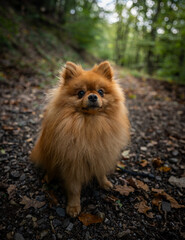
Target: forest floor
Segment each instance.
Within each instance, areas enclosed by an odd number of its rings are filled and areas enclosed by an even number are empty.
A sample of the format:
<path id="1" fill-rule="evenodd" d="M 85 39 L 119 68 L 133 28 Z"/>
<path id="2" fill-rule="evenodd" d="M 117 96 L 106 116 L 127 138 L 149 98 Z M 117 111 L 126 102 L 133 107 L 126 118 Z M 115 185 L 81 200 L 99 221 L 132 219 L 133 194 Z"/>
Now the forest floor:
<path id="1" fill-rule="evenodd" d="M 174 239 L 185 239 L 185 203 L 184 199 L 185 177 L 185 86 L 143 78 L 139 79 L 131 76 L 121 77 L 122 70 L 117 68 L 117 75 L 120 79 L 120 83 L 124 90 L 126 95 L 130 121 L 132 126 L 130 146 L 122 154 L 119 165 L 122 169 L 115 172 L 109 178 L 115 187 L 113 191 L 107 192 L 101 189 L 95 181 L 83 189 L 81 197 L 82 209 L 83 214 L 79 217 L 73 219 L 66 215 L 65 210 L 66 201 L 64 195 L 58 183 L 46 184 L 43 180 L 43 172 L 35 167 L 29 160 L 29 155 L 34 143 L 40 127 L 45 96 L 51 86 L 46 84 L 44 78 L 39 78 L 35 75 L 28 72 L 19 73 L 13 69 L 8 69 L 7 81 L 0 81 L 0 102 L 1 106 L 0 119 L 0 219 L 0 239 L 30 240 L 35 239 L 90 239 L 94 240 L 103 239 Z"/>

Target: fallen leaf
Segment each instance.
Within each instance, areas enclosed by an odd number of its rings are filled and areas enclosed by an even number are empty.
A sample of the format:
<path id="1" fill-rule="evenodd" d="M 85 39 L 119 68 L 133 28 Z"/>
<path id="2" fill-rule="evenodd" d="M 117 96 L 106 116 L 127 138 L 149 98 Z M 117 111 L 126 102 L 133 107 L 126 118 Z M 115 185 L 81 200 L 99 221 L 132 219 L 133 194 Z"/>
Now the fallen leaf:
<path id="1" fill-rule="evenodd" d="M 137 212 L 142 213 L 146 215 L 147 217 L 152 218 L 153 218 L 153 213 L 151 212 L 148 213 L 149 210 L 151 210 L 151 207 L 147 206 L 147 204 L 146 200 L 142 199 L 140 202 L 135 204 L 134 207 L 139 211 Z"/>
<path id="2" fill-rule="evenodd" d="M 108 196 L 104 199 L 108 202 L 116 202 L 118 199 L 119 201 L 119 199 L 112 195 L 110 196 Z"/>
<path id="3" fill-rule="evenodd" d="M 152 200 L 152 204 L 158 207 L 159 211 L 161 211 L 161 209 L 162 199 L 160 198 L 155 198 Z"/>
<path id="4" fill-rule="evenodd" d="M 121 169 L 124 169 L 126 165 L 120 161 L 117 163 L 117 167 L 116 170 L 121 171 Z"/>
<path id="5" fill-rule="evenodd" d="M 155 168 L 159 168 L 162 164 L 163 163 L 161 159 L 159 158 L 154 158 L 152 161 L 152 163 Z"/>
<path id="6" fill-rule="evenodd" d="M 34 207 L 36 210 L 36 208 L 40 208 L 44 206 L 45 204 L 45 202 L 41 202 L 34 199 L 31 199 L 26 196 L 23 196 L 22 201 L 21 200 L 20 204 L 25 205 L 24 208 L 25 209 L 29 209 L 27 208 Z"/>
<path id="7" fill-rule="evenodd" d="M 171 203 L 171 207 L 174 208 L 184 208 L 185 206 L 183 205 L 178 204 L 178 202 L 172 197 L 166 193 L 165 193 L 163 189 L 156 189 L 152 188 L 152 191 L 155 193 L 155 197 L 159 199 L 161 199 L 162 202 L 163 197 Z"/>
<path id="8" fill-rule="evenodd" d="M 50 203 L 51 205 L 55 205 L 55 206 L 59 204 L 58 200 L 55 195 L 53 190 L 47 190 L 44 192 L 46 192 L 49 198 Z"/>
<path id="9" fill-rule="evenodd" d="M 128 179 L 127 180 L 131 186 L 136 188 L 140 188 L 146 191 L 149 191 L 149 189 L 148 185 L 141 181 L 132 177 Z"/>
<path id="10" fill-rule="evenodd" d="M 128 159 L 129 157 L 130 150 L 126 150 L 122 152 L 122 156 L 124 159 Z"/>
<path id="11" fill-rule="evenodd" d="M 3 149 L 1 149 L 1 154 L 6 154 L 6 151 Z"/>
<path id="12" fill-rule="evenodd" d="M 13 127 L 4 125 L 5 126 L 2 126 L 3 129 L 7 131 L 11 131 L 15 129 Z"/>
<path id="13" fill-rule="evenodd" d="M 131 192 L 134 192 L 134 188 L 130 186 L 124 185 L 125 186 L 117 185 L 116 185 L 114 190 L 118 192 L 122 195 L 128 196 Z"/>
<path id="14" fill-rule="evenodd" d="M 79 220 L 86 226 L 97 223 L 101 223 L 103 220 L 102 218 L 96 215 L 94 215 L 87 213 L 81 213 L 78 217 Z"/>
<path id="15" fill-rule="evenodd" d="M 166 166 L 162 166 L 158 169 L 162 172 L 167 172 L 171 170 L 171 168 Z"/>
<path id="16" fill-rule="evenodd" d="M 176 186 L 180 188 L 185 188 L 185 177 L 179 178 L 177 178 L 173 176 L 171 176 L 168 180 L 170 184 L 173 184 L 171 185 Z"/>
<path id="17" fill-rule="evenodd" d="M 27 142 L 32 142 L 33 140 L 34 139 L 30 138 L 25 141 Z"/>
<path id="18" fill-rule="evenodd" d="M 13 198 L 15 196 L 16 190 L 16 185 L 11 185 L 13 184 L 9 185 L 8 189 L 7 190 L 9 196 L 9 200 Z"/>
<path id="19" fill-rule="evenodd" d="M 148 146 L 146 147 L 151 147 L 157 145 L 157 142 L 156 141 L 152 141 L 146 145 Z"/>
<path id="20" fill-rule="evenodd" d="M 146 160 L 141 160 L 140 166 L 141 165 L 143 167 L 147 166 L 148 165 L 148 161 Z"/>

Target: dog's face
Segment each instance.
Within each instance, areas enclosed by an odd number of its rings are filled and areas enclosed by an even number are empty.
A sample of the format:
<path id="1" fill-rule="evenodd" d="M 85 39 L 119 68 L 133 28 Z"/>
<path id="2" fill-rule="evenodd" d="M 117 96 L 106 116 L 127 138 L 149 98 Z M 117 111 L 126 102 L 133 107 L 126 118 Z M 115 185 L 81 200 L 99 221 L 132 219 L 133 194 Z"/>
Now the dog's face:
<path id="1" fill-rule="evenodd" d="M 110 108 L 113 103 L 120 97 L 116 90 L 114 85 L 112 69 L 108 62 L 104 62 L 99 65 L 94 67 L 91 71 L 85 71 L 80 67 L 71 62 L 67 62 L 66 67 L 62 73 L 62 78 L 64 82 L 62 88 L 66 104 L 65 105 L 72 108 L 76 111 L 85 113 L 90 114 L 95 114 L 99 112 L 105 112 L 106 109 Z"/>

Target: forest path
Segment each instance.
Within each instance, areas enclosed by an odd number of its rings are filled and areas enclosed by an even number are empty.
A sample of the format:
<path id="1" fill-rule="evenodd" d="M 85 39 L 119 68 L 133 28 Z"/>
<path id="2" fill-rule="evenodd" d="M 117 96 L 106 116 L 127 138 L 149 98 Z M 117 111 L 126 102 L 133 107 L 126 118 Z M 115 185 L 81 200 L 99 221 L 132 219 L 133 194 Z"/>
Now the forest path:
<path id="1" fill-rule="evenodd" d="M 131 76 L 121 77 L 119 81 L 125 92 L 129 111 L 129 117 L 132 125 L 130 151 L 124 152 L 121 162 L 124 167 L 124 175 L 119 170 L 109 178 L 115 186 L 126 184 L 132 192 L 120 193 L 116 191 L 107 192 L 100 189 L 95 181 L 82 190 L 82 211 L 101 217 L 102 223 L 84 226 L 78 218 L 72 219 L 65 214 L 66 199 L 58 183 L 47 186 L 42 180 L 43 172 L 37 169 L 29 162 L 28 157 L 40 125 L 43 116 L 42 111 L 44 103 L 44 97 L 48 90 L 48 86 L 44 85 L 44 79 L 39 79 L 35 76 L 22 75 L 16 80 L 10 77 L 7 82 L 0 82 L 1 109 L 0 116 L 1 121 L 0 138 L 0 209 L 1 213 L 0 224 L 0 239 L 102 239 L 121 239 L 125 237 L 129 239 L 181 239 L 185 237 L 184 218 L 184 210 L 182 204 L 184 204 L 184 178 L 180 187 L 178 182 L 179 178 L 185 177 L 185 164 L 184 160 L 185 150 L 185 87 L 174 84 L 147 79 L 138 79 Z M 121 76 L 120 68 L 116 68 L 116 74 Z M 174 176 L 173 181 L 169 182 L 170 176 Z M 142 185 L 138 180 L 142 181 L 146 185 Z M 154 189 L 163 189 L 158 192 Z"/>

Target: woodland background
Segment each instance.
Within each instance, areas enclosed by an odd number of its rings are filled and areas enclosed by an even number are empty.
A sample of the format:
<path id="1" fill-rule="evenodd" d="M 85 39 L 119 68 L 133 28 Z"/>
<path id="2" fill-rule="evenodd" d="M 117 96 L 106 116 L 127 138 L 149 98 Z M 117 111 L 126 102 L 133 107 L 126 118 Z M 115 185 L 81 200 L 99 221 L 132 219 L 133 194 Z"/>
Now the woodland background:
<path id="1" fill-rule="evenodd" d="M 29 55 L 27 47 L 39 52 L 46 60 L 52 60 L 49 49 L 60 49 L 62 45 L 66 49 L 72 48 L 74 55 L 79 54 L 83 55 L 84 51 L 94 56 L 98 59 L 107 59 L 112 61 L 131 70 L 132 74 L 136 76 L 147 74 L 173 81 L 181 82 L 185 81 L 185 2 L 182 0 L 146 0 L 142 1 L 134 0 L 111 0 L 107 1 L 99 0 L 33 0 L 27 1 L 10 0 L 6 1 L 1 1 L 0 14 L 0 46 L 1 50 L 15 52 L 14 56 L 18 55 L 22 52 Z M 68 60 L 76 60 L 73 55 L 66 54 Z"/>

